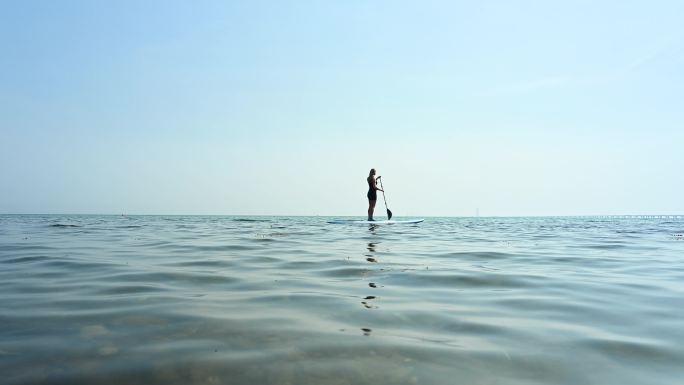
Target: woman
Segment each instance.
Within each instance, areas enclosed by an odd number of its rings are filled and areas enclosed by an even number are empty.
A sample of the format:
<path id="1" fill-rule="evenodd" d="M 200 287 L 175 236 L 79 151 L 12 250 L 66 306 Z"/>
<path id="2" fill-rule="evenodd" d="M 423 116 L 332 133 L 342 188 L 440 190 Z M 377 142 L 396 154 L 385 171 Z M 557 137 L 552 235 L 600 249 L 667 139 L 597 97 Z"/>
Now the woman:
<path id="1" fill-rule="evenodd" d="M 381 176 L 375 177 L 376 171 L 375 169 L 371 169 L 368 177 L 367 182 L 369 186 L 369 191 L 368 189 L 367 197 L 369 201 L 368 214 L 368 221 L 374 221 L 373 214 L 377 199 L 377 195 L 376 191 L 385 191 L 377 187 L 376 182 Z"/>

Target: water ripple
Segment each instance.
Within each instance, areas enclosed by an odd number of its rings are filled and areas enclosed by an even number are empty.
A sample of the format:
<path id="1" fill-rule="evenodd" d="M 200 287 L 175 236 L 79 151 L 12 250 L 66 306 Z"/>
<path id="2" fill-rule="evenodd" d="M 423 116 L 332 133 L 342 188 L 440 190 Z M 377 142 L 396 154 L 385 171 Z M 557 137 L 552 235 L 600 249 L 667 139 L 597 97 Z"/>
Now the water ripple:
<path id="1" fill-rule="evenodd" d="M 675 219 L 514 218 L 429 218 L 418 226 L 335 226 L 322 217 L 118 216 L 1 216 L 0 221 L 0 371 L 6 384 L 357 384 L 599 384 L 604 385 L 679 384 L 684 376 L 684 334 L 680 333 L 684 306 L 684 261 L 683 222 Z"/>

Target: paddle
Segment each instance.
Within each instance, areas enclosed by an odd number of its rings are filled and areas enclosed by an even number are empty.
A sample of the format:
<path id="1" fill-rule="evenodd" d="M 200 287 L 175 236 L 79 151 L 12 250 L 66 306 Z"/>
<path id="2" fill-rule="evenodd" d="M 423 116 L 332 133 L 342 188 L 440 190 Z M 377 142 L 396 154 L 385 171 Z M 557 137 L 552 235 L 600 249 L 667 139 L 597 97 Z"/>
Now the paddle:
<path id="1" fill-rule="evenodd" d="M 392 216 L 392 212 L 387 208 L 387 204 L 384 191 L 384 187 L 383 187 L 381 178 L 380 176 L 376 179 L 380 181 L 382 191 L 383 195 L 383 199 L 386 207 L 387 212 L 388 220 L 390 220 Z"/>

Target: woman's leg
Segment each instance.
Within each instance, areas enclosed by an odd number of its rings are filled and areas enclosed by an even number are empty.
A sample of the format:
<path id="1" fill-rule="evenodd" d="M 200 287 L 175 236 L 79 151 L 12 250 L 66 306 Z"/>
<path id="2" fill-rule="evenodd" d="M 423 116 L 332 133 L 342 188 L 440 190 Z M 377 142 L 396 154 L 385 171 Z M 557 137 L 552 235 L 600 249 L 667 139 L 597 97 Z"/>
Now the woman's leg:
<path id="1" fill-rule="evenodd" d="M 373 220 L 373 216 L 375 204 L 376 204 L 376 200 L 369 200 L 368 217 L 368 221 Z"/>

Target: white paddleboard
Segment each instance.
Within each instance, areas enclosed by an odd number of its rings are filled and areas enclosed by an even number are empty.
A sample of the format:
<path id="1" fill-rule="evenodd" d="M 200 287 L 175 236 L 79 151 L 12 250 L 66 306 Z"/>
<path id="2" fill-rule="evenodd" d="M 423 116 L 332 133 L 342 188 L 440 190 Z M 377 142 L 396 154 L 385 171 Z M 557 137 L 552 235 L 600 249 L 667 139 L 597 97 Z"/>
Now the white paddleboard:
<path id="1" fill-rule="evenodd" d="M 362 220 L 340 219 L 335 219 L 327 222 L 333 224 L 372 224 L 370 225 L 377 224 L 414 224 L 419 223 L 424 221 L 424 219 L 404 220 L 380 220 L 372 221 Z"/>

